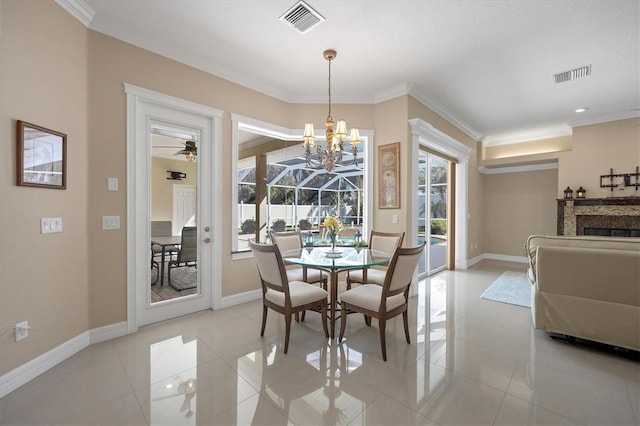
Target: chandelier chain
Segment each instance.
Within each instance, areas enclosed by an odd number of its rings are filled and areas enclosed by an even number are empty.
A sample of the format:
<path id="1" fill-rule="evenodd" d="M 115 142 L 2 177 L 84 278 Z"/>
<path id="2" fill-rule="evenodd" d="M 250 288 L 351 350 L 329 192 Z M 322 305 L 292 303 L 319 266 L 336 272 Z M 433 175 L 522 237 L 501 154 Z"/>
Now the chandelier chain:
<path id="1" fill-rule="evenodd" d="M 332 59 L 328 59 L 329 64 L 328 67 L 328 114 L 327 121 L 333 121 L 331 114 L 331 65 Z"/>

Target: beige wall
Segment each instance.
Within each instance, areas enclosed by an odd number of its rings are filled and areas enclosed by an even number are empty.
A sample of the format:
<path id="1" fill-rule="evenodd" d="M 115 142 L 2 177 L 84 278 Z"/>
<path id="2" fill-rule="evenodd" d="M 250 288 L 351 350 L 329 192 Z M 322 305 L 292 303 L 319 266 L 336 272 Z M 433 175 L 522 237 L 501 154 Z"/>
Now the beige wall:
<path id="1" fill-rule="evenodd" d="M 628 173 L 635 172 L 636 167 L 640 165 L 640 119 L 635 118 L 573 128 L 573 151 L 559 154 L 559 161 L 558 198 L 562 198 L 564 189 L 569 186 L 575 191 L 581 186 L 587 190 L 587 198 L 597 198 L 613 196 L 638 196 L 640 191 L 636 191 L 632 188 L 627 188 L 623 191 L 616 190 L 612 193 L 609 188 L 600 188 L 600 176 L 609 174 L 612 167 L 615 173 Z"/>
<path id="2" fill-rule="evenodd" d="M 0 375 L 12 370 L 29 360 L 89 329 L 89 279 L 87 225 L 87 83 L 87 29 L 53 2 L 34 0 L 6 1 L 0 2 L 0 147 L 0 327 Z M 16 186 L 16 120 L 22 120 L 67 134 L 68 139 L 67 190 L 56 190 Z M 62 217 L 63 233 L 40 235 L 40 219 L 44 217 Z M 16 343 L 13 338 L 13 325 L 25 319 L 33 329 L 28 338 Z"/>
<path id="3" fill-rule="evenodd" d="M 151 163 L 151 186 L 152 190 L 151 199 L 151 220 L 156 221 L 173 221 L 173 191 L 174 185 L 190 185 L 195 187 L 197 184 L 197 163 L 192 163 L 182 160 L 178 160 L 153 157 Z M 181 172 L 186 174 L 186 177 L 181 180 L 171 180 L 167 179 L 168 175 L 167 170 Z"/>
<path id="4" fill-rule="evenodd" d="M 568 150 L 566 138 L 559 138 L 553 144 L 549 140 L 540 142 L 545 149 L 563 148 L 547 155 L 547 159 L 558 159 L 559 169 L 553 170 L 489 175 L 485 176 L 484 202 L 485 218 L 484 222 L 486 247 L 481 252 L 512 256 L 524 256 L 521 246 L 530 234 L 556 234 L 557 198 L 563 198 L 563 190 L 569 185 L 575 192 L 582 185 L 587 191 L 587 198 L 618 196 L 637 196 L 640 192 L 628 187 L 623 191 L 616 190 L 612 193 L 608 188 L 600 188 L 600 175 L 608 174 L 611 167 L 615 173 L 629 173 L 635 171 L 635 167 L 640 165 L 640 119 L 627 119 L 574 128 L 571 144 Z M 530 156 L 522 155 L 522 151 L 516 145 L 501 148 L 502 153 L 511 152 L 513 156 L 503 156 L 504 165 L 516 166 L 526 164 L 529 159 L 539 159 L 540 149 Z M 524 149 L 531 149 L 536 142 L 527 142 Z"/>
<path id="5" fill-rule="evenodd" d="M 555 195 L 558 181 L 556 169 L 546 170 L 486 175 L 485 180 L 484 202 L 485 236 L 484 253 L 525 257 L 524 245 L 528 236 L 534 234 L 556 235 L 556 204 Z"/>

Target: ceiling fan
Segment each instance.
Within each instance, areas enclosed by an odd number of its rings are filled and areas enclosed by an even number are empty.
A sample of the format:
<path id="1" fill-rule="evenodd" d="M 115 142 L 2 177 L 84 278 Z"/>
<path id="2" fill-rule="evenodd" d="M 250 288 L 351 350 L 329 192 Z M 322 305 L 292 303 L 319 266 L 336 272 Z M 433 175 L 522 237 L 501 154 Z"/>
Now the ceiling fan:
<path id="1" fill-rule="evenodd" d="M 196 142 L 194 141 L 185 141 L 185 148 L 175 153 L 175 155 L 185 155 L 187 161 L 191 162 L 195 162 L 197 157 L 197 151 Z"/>

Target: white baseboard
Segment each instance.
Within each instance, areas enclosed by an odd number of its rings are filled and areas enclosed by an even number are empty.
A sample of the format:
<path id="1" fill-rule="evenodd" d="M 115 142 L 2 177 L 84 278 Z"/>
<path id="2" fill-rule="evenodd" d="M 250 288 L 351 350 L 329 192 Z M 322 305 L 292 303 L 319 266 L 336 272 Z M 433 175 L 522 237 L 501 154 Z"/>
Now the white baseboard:
<path id="1" fill-rule="evenodd" d="M 526 256 L 516 256 L 496 254 L 486 253 L 483 255 L 485 259 L 492 260 L 505 261 L 510 262 L 523 263 L 527 264 L 528 260 Z"/>
<path id="2" fill-rule="evenodd" d="M 121 322 L 87 331 L 63 343 L 0 377 L 0 398 L 1 398 L 63 361 L 92 344 L 107 340 L 127 334 L 127 322 Z"/>
<path id="3" fill-rule="evenodd" d="M 517 256 L 505 255 L 488 253 L 484 253 L 464 262 L 456 262 L 456 269 L 467 269 L 479 263 L 484 260 L 494 260 L 510 262 L 521 263 L 528 264 L 528 260 L 526 256 Z"/>
<path id="4" fill-rule="evenodd" d="M 220 302 L 216 309 L 221 309 L 260 299 L 262 298 L 262 291 L 263 290 L 259 289 L 254 290 L 229 296 L 223 297 L 220 300 Z"/>
<path id="5" fill-rule="evenodd" d="M 100 327 L 90 330 L 90 344 L 93 344 L 123 336 L 128 334 L 127 321 Z"/>

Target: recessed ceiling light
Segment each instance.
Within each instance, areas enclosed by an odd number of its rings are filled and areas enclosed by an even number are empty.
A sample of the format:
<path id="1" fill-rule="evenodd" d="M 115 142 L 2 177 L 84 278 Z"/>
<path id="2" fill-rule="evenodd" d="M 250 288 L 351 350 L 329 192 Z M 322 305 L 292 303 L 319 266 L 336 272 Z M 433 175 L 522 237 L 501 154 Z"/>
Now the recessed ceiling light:
<path id="1" fill-rule="evenodd" d="M 589 107 L 580 107 L 582 108 L 578 108 L 574 111 L 577 113 L 581 113 L 586 111 L 590 109 Z"/>

